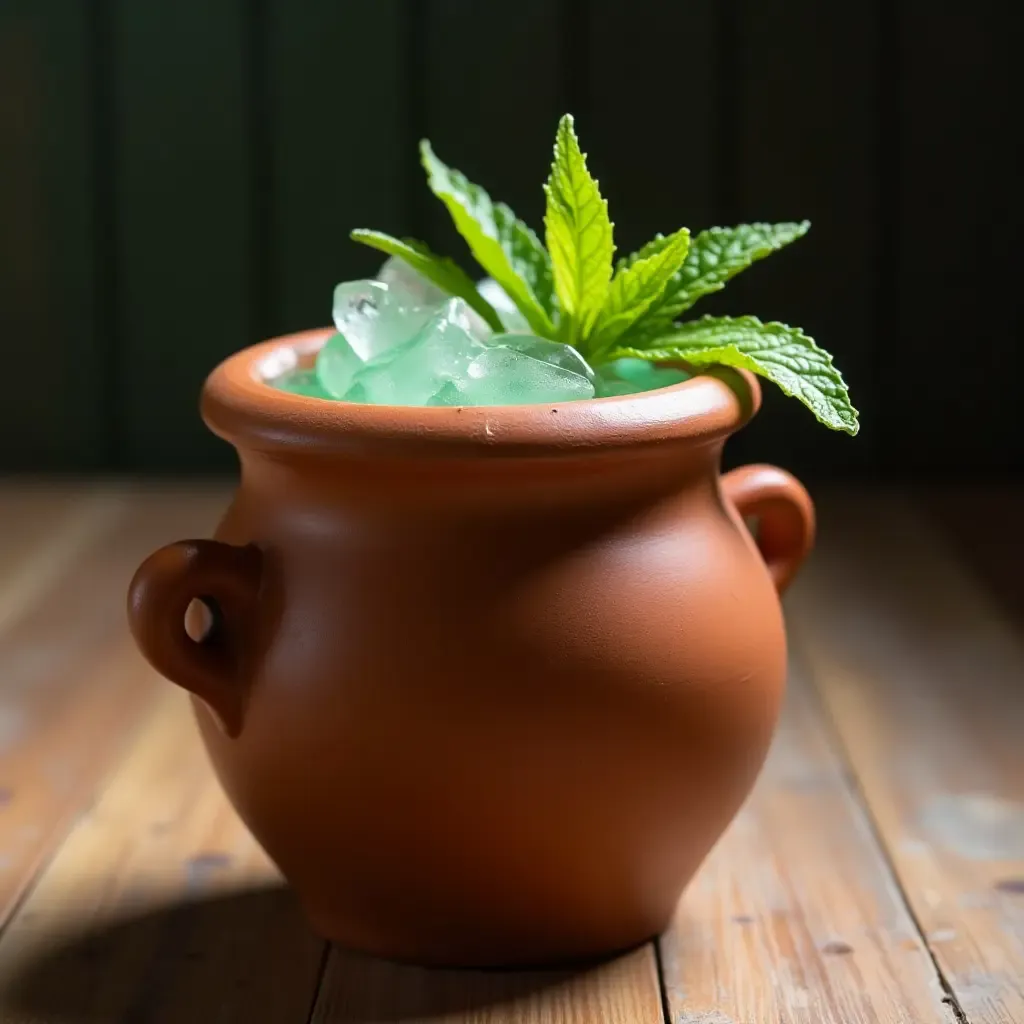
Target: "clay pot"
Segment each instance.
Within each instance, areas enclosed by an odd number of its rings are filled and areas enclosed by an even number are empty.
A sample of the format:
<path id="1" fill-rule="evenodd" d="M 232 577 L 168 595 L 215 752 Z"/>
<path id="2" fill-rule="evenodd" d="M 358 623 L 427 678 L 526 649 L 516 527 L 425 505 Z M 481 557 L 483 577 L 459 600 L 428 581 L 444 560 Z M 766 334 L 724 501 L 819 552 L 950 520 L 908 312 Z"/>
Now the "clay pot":
<path id="1" fill-rule="evenodd" d="M 234 355 L 212 373 L 203 392 L 203 415 L 210 428 L 238 448 L 242 484 L 213 539 L 173 543 L 149 557 L 132 582 L 128 609 L 134 636 L 153 666 L 194 695 L 199 726 L 218 775 L 239 813 L 293 885 L 318 931 L 342 944 L 394 958 L 432 964 L 507 965 L 575 960 L 626 948 L 659 932 L 668 923 L 680 893 L 748 794 L 769 746 L 786 674 L 785 638 L 778 597 L 812 544 L 813 511 L 805 489 L 783 471 L 761 465 L 718 476 L 723 442 L 755 412 L 761 394 L 752 376 L 702 377 L 657 392 L 550 406 L 491 408 L 390 408 L 327 402 L 276 391 L 262 382 L 297 355 L 308 362 L 327 330 L 275 339 Z M 182 621 L 195 597 L 214 609 L 214 628 L 201 643 L 189 639 Z M 742 521 L 759 517 L 760 554 Z"/>

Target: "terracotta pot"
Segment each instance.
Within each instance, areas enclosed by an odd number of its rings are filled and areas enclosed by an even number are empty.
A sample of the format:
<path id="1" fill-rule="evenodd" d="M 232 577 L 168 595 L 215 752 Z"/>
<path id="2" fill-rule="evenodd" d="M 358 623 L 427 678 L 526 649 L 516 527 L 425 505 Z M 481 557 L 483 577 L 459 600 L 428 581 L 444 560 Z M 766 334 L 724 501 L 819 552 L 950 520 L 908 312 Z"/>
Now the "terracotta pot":
<path id="1" fill-rule="evenodd" d="M 755 412 L 761 394 L 753 377 L 702 377 L 654 393 L 557 405 L 496 408 L 390 408 L 326 402 L 276 391 L 262 382 L 298 355 L 307 362 L 328 332 L 317 331 L 276 339 L 228 358 L 205 383 L 202 414 L 212 430 L 238 447 L 242 482 L 214 540 L 181 541 L 148 558 L 130 586 L 129 617 L 140 648 L 159 671 L 194 694 L 199 725 L 220 780 L 242 817 L 293 885 L 317 929 L 337 942 L 389 957 L 435 964 L 506 965 L 574 960 L 630 947 L 664 928 L 685 885 L 746 797 L 766 754 L 787 672 L 779 597 L 811 544 L 814 512 L 804 488 L 781 470 L 760 466 L 718 476 L 722 443 Z M 214 626 L 202 643 L 190 640 L 182 622 L 195 597 L 214 608 Z M 742 522 L 746 515 L 760 518 L 760 554 Z"/>

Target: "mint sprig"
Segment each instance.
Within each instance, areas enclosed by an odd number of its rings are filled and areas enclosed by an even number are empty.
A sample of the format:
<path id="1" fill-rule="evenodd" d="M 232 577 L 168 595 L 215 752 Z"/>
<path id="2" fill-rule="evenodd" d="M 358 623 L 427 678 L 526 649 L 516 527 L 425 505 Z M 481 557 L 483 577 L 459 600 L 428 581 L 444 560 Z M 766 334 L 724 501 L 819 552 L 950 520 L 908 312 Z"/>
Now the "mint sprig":
<path id="1" fill-rule="evenodd" d="M 715 364 L 744 368 L 770 380 L 808 407 L 823 425 L 855 435 L 860 427 L 845 384 L 830 355 L 799 329 L 749 316 L 677 321 L 703 296 L 722 289 L 732 277 L 806 234 L 810 223 L 753 224 L 705 229 L 693 238 L 685 227 L 667 236 L 659 235 L 614 266 L 613 226 L 604 200 L 579 145 L 571 115 L 565 115 L 558 125 L 551 172 L 546 184 L 545 245 L 505 204 L 493 202 L 485 190 L 442 162 L 424 139 L 420 154 L 431 190 L 443 202 L 478 264 L 505 290 L 537 336 L 571 344 L 593 365 L 628 356 L 654 362 L 684 361 L 697 369 Z M 452 260 L 435 255 L 422 242 L 361 230 L 352 233 L 355 240 L 401 258 L 443 290 L 468 302 L 497 332 L 502 329 L 498 314 L 477 292 L 468 275 Z"/>
<path id="2" fill-rule="evenodd" d="M 619 347 L 610 354 L 613 359 L 629 357 L 665 362 L 684 361 L 698 368 L 715 364 L 747 369 L 774 382 L 787 394 L 802 401 L 825 426 L 854 435 L 859 429 L 857 412 L 850 403 L 846 386 L 830 355 L 799 329 L 777 322 L 763 323 L 754 316 L 734 317 L 710 317 L 675 325 L 671 331 L 644 348 Z"/>
<path id="3" fill-rule="evenodd" d="M 571 115 L 565 115 L 559 123 L 550 175 L 544 189 L 547 201 L 545 217 L 546 241 L 551 254 L 555 287 L 564 316 L 561 337 L 567 344 L 577 345 L 587 334 L 604 306 L 612 275 L 613 227 L 608 215 L 607 203 L 600 194 L 597 181 L 590 175 L 575 134 Z"/>
<path id="4" fill-rule="evenodd" d="M 657 303 L 653 304 L 646 314 L 635 322 L 630 330 L 628 340 L 633 344 L 639 344 L 664 332 L 680 315 L 688 310 L 702 297 L 722 289 L 730 279 L 756 262 L 805 235 L 811 225 L 807 221 L 796 223 L 765 224 L 759 223 L 726 228 L 715 227 L 702 231 L 693 239 L 685 261 L 669 282 Z M 649 249 L 659 243 L 660 236 L 628 259 L 633 260 L 644 257 Z"/>
<path id="5" fill-rule="evenodd" d="M 588 340 L 591 353 L 595 356 L 606 353 L 622 336 L 630 332 L 655 304 L 661 305 L 666 288 L 683 263 L 690 245 L 689 229 L 683 228 L 667 238 L 659 238 L 656 243 L 645 247 L 645 252 L 619 268 L 612 280 L 607 297 Z"/>

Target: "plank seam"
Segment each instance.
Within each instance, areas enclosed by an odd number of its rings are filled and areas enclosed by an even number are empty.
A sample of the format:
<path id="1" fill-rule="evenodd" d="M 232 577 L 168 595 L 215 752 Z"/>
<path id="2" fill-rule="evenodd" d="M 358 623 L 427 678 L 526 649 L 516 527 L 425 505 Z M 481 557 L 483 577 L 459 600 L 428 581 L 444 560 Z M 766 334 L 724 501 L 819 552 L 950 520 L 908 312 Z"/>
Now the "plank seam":
<path id="1" fill-rule="evenodd" d="M 85 815 L 98 804 L 132 751 L 138 738 L 153 716 L 160 713 L 161 702 L 158 690 L 152 696 L 146 709 L 140 714 L 137 722 L 124 732 L 116 752 L 111 758 L 107 770 L 102 772 L 95 786 L 78 806 L 71 808 L 54 823 L 50 835 L 36 861 L 26 872 L 19 891 L 12 901 L 8 913 L 0 919 L 0 943 L 24 906 L 63 848 L 65 842 Z"/>
<path id="2" fill-rule="evenodd" d="M 950 1009 L 956 1024 L 971 1024 L 944 972 L 909 898 L 901 877 L 857 771 L 850 751 L 832 711 L 831 705 L 818 682 L 818 673 L 813 664 L 813 659 L 804 653 L 804 645 L 800 641 L 801 628 L 789 625 L 789 632 L 795 642 L 791 643 L 809 678 L 808 701 L 815 704 L 824 737 L 831 745 L 847 779 L 849 793 L 885 867 L 894 889 L 928 956 L 935 978 L 942 993 L 940 1002 Z"/>
<path id="3" fill-rule="evenodd" d="M 889 0 L 877 0 L 878 52 L 879 61 L 876 115 L 877 119 L 876 156 L 878 163 L 878 251 L 875 305 L 876 331 L 883 344 L 890 340 L 892 331 L 901 329 L 902 308 L 899 277 L 901 250 L 900 228 L 902 211 L 900 191 L 903 171 L 903 142 L 901 131 L 899 98 L 903 95 L 902 69 L 900 64 L 901 14 L 898 5 Z M 871 361 L 872 376 L 864 382 L 871 386 L 873 394 L 882 398 L 878 403 L 879 434 L 884 435 L 886 426 L 891 426 L 892 412 L 884 400 L 889 397 L 888 375 L 883 374 L 879 358 Z M 874 450 L 875 439 L 873 435 L 869 438 L 873 449 L 871 456 L 877 466 L 879 453 Z M 891 472 L 903 466 L 885 466 Z M 886 445 L 886 454 L 892 454 Z"/>
<path id="4" fill-rule="evenodd" d="M 712 141 L 713 149 L 711 157 L 715 171 L 714 193 L 712 200 L 716 224 L 733 224 L 739 219 L 740 195 L 739 169 L 740 155 L 739 139 L 742 119 L 742 107 L 739 84 L 744 70 L 740 38 L 738 0 L 718 0 L 715 10 L 715 32 L 717 47 L 717 129 Z"/>
<path id="5" fill-rule="evenodd" d="M 668 991 L 665 975 L 665 971 L 660 934 L 653 941 L 655 964 L 657 974 L 663 1024 L 671 1024 L 672 1017 Z"/>
<path id="6" fill-rule="evenodd" d="M 269 41 L 270 23 L 266 0 L 253 0 L 245 6 L 244 43 L 246 108 L 249 156 L 251 232 L 248 267 L 250 294 L 247 331 L 252 340 L 269 337 L 283 329 L 278 279 L 274 275 L 272 254 L 275 249 L 273 210 L 275 206 L 274 146 L 270 121 L 272 108 L 269 66 Z"/>
<path id="7" fill-rule="evenodd" d="M 96 226 L 93 250 L 96 264 L 92 281 L 96 297 L 93 326 L 97 356 L 102 365 L 102 394 L 95 396 L 102 420 L 100 437 L 103 450 L 97 454 L 97 461 L 106 468 L 119 467 L 122 453 L 122 375 L 124 338 L 118 310 L 118 293 L 120 278 L 117 241 L 117 173 L 116 144 L 118 111 L 111 53 L 116 44 L 110 0 L 95 0 L 91 7 L 89 46 L 93 91 L 94 144 L 93 165 L 94 180 L 93 199 Z"/>
<path id="8" fill-rule="evenodd" d="M 408 226 L 408 232 L 418 238 L 427 237 L 428 231 L 430 202 L 417 155 L 418 142 L 428 134 L 428 113 L 425 88 L 422 83 L 428 80 L 427 38 L 428 30 L 428 18 L 427 5 L 415 0 L 404 0 L 400 16 L 402 28 L 399 44 L 407 74 L 400 86 L 403 90 L 404 114 L 402 149 L 404 162 L 402 207 L 403 219 Z"/>
<path id="9" fill-rule="evenodd" d="M 322 945 L 321 956 L 313 986 L 311 999 L 305 1019 L 306 1024 L 313 1024 L 316 1011 L 320 999 L 332 948 L 330 942 L 324 941 Z"/>

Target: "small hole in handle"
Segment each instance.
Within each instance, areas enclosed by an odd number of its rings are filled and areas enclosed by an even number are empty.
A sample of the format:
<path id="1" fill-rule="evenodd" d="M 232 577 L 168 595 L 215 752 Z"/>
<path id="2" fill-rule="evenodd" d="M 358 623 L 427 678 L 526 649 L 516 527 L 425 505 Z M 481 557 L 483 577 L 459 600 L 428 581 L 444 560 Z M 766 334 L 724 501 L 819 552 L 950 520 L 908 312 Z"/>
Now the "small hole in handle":
<path id="1" fill-rule="evenodd" d="M 744 521 L 747 528 L 754 540 L 757 541 L 759 537 L 761 517 L 759 516 L 749 515 L 744 517 Z"/>
<path id="2" fill-rule="evenodd" d="M 184 621 L 185 630 L 190 639 L 197 643 L 205 641 L 216 631 L 220 617 L 219 610 L 215 601 L 207 597 L 201 597 L 192 600 L 186 610 Z"/>

